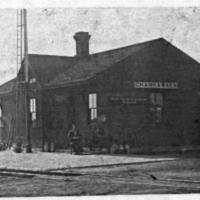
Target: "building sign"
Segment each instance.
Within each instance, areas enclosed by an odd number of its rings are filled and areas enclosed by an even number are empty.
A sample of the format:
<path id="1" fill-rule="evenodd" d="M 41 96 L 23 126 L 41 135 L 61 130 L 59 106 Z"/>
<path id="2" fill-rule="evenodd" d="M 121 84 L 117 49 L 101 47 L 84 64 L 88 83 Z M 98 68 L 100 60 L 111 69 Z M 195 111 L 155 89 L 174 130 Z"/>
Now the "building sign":
<path id="1" fill-rule="evenodd" d="M 158 89 L 177 89 L 178 87 L 178 83 L 176 82 L 134 82 L 134 87 L 137 88 L 143 88 Z"/>
<path id="2" fill-rule="evenodd" d="M 146 102 L 147 100 L 146 98 L 142 98 L 128 97 L 113 96 L 111 97 L 110 98 L 111 101 L 119 102 L 125 104 L 134 104 Z"/>

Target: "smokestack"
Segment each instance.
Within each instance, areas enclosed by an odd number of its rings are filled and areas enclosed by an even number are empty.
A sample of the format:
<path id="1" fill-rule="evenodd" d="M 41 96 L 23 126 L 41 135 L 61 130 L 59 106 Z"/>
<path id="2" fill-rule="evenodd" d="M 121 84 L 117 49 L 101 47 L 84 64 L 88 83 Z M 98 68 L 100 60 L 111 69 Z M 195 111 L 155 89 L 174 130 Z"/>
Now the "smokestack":
<path id="1" fill-rule="evenodd" d="M 74 35 L 74 39 L 76 40 L 76 56 L 79 57 L 85 57 L 89 55 L 89 40 L 91 36 L 90 36 L 88 32 L 78 32 Z"/>

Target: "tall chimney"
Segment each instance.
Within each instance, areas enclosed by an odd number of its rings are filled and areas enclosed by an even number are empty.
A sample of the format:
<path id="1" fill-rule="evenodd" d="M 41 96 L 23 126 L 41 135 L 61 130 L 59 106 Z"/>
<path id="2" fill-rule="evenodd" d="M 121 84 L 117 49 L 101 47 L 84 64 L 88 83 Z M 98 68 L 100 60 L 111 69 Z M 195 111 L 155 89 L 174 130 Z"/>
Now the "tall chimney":
<path id="1" fill-rule="evenodd" d="M 76 39 L 76 56 L 80 57 L 84 57 L 89 55 L 89 42 L 90 36 L 88 32 L 77 32 L 74 36 L 75 41 Z"/>

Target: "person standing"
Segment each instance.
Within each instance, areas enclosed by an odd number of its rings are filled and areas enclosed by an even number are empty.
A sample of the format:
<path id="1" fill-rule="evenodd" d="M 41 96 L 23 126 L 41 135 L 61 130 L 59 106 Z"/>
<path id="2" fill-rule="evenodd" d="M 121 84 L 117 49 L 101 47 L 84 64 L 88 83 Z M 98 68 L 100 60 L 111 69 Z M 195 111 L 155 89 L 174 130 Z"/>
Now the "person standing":
<path id="1" fill-rule="evenodd" d="M 70 144 L 71 154 L 76 153 L 74 154 L 79 154 L 81 152 L 80 141 L 80 137 L 76 128 L 74 124 L 72 124 L 72 128 L 69 130 L 68 135 L 70 142 Z"/>

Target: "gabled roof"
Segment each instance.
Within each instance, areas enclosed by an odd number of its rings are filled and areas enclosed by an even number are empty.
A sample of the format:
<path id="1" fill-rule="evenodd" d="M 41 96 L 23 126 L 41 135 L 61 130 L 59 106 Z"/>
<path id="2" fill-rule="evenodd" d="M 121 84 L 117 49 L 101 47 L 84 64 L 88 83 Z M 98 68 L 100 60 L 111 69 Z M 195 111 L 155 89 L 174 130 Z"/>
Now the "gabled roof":
<path id="1" fill-rule="evenodd" d="M 164 51 L 163 47 L 166 49 L 169 45 L 174 48 L 177 53 L 177 51 L 181 52 L 180 56 L 180 59 L 187 59 L 192 60 L 197 63 L 196 61 L 180 50 L 172 45 L 166 40 L 162 38 L 157 39 L 153 40 L 128 46 L 98 53 L 91 54 L 86 58 L 71 57 L 63 56 L 49 55 L 45 55 L 29 54 L 29 59 L 30 71 L 39 84 L 43 87 L 58 87 L 79 82 L 85 81 L 94 77 L 98 74 L 112 67 L 117 63 L 131 56 L 136 58 L 138 55 L 142 55 L 146 53 L 152 47 L 159 48 L 159 51 Z M 11 90 L 14 79 L 0 86 L 0 94 Z"/>
<path id="2" fill-rule="evenodd" d="M 14 90 L 16 85 L 16 78 L 12 79 L 9 81 L 0 86 L 0 95 L 7 95 L 11 94 Z"/>
<path id="3" fill-rule="evenodd" d="M 93 77 L 98 73 L 102 72 L 110 67 L 114 64 L 137 52 L 143 52 L 143 50 L 147 48 L 153 44 L 157 41 L 164 40 L 160 38 L 155 40 L 154 40 L 137 44 L 121 48 L 94 54 L 91 54 L 88 58 L 76 60 L 72 66 L 67 69 L 64 73 L 61 73 L 52 80 L 46 84 L 47 87 L 50 86 L 60 85 L 70 83 L 87 80 Z"/>
<path id="4" fill-rule="evenodd" d="M 64 83 L 75 82 L 82 80 L 86 80 L 92 77 L 96 74 L 108 68 L 115 63 L 116 63 L 135 52 L 141 51 L 156 40 L 145 42 L 133 45 L 128 46 L 121 48 L 107 51 L 89 55 L 86 59 L 82 59 L 75 57 L 60 56 L 52 55 L 47 55 L 29 54 L 29 61 L 30 71 L 32 75 L 37 81 L 41 86 L 48 86 L 46 87 L 52 86 L 59 85 Z M 16 79 L 13 79 L 0 86 L 0 94 L 9 93 L 13 91 Z M 20 74 L 23 70 L 23 63 L 20 72 Z"/>
<path id="5" fill-rule="evenodd" d="M 61 74 L 74 64 L 74 58 L 72 57 L 59 56 L 51 55 L 45 55 L 29 54 L 29 62 L 30 70 L 37 81 L 38 82 L 42 85 L 49 82 L 50 81 L 60 74 Z"/>

